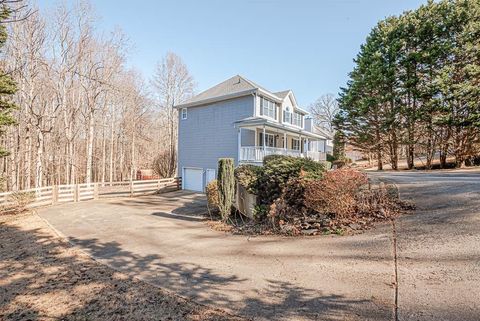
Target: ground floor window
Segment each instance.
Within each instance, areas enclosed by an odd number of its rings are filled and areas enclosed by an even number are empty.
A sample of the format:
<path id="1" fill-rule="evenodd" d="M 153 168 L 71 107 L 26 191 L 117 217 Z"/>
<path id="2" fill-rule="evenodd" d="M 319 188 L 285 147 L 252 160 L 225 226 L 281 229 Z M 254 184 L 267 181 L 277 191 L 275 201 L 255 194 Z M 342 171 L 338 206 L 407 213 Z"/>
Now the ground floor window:
<path id="1" fill-rule="evenodd" d="M 266 147 L 274 147 L 276 146 L 275 141 L 275 137 L 273 134 L 265 133 L 265 143 Z M 259 146 L 263 146 L 263 133 L 260 133 L 259 140 Z"/>
<path id="2" fill-rule="evenodd" d="M 300 140 L 298 139 L 292 139 L 292 149 L 295 150 L 300 150 Z"/>

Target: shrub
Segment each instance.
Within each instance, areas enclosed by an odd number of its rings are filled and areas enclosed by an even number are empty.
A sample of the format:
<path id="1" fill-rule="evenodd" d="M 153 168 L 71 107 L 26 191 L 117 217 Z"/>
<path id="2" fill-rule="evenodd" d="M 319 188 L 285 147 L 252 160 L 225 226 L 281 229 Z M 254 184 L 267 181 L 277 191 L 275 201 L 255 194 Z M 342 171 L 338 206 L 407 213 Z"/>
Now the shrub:
<path id="1" fill-rule="evenodd" d="M 268 216 L 271 220 L 274 227 L 279 226 L 281 221 L 290 222 L 296 217 L 303 217 L 308 210 L 305 205 L 305 188 L 309 181 L 304 176 L 304 172 L 302 171 L 299 177 L 291 178 L 287 183 L 282 192 L 282 195 L 274 201 L 270 208 Z"/>
<path id="2" fill-rule="evenodd" d="M 321 180 L 315 180 L 308 182 L 305 191 L 305 205 L 310 208 L 320 213 L 333 214 L 337 217 L 347 217 L 355 214 L 357 207 L 357 202 L 356 197 L 362 186 L 367 184 L 368 180 L 366 175 L 357 171 L 349 169 L 341 169 L 327 172 Z"/>
<path id="3" fill-rule="evenodd" d="M 241 165 L 235 169 L 235 177 L 237 182 L 246 189 L 248 193 L 258 195 L 258 188 L 259 180 L 263 173 L 263 167 L 252 165 Z"/>
<path id="4" fill-rule="evenodd" d="M 212 213 L 212 211 L 218 211 L 219 205 L 218 185 L 217 180 L 212 180 L 211 182 L 207 184 L 206 188 L 207 204 L 208 209 L 210 216 Z"/>
<path id="5" fill-rule="evenodd" d="M 326 160 L 329 162 L 333 162 L 337 159 L 332 155 L 327 153 L 326 156 Z"/>
<path id="6" fill-rule="evenodd" d="M 262 204 L 261 205 L 257 205 L 254 207 L 253 216 L 254 220 L 258 221 L 262 221 L 266 218 L 269 211 L 269 206 Z"/>
<path id="7" fill-rule="evenodd" d="M 35 194 L 36 193 L 32 192 L 16 191 L 18 192 L 13 192 L 9 197 L 7 203 L 11 203 L 12 204 L 8 207 L 8 211 L 11 211 L 15 213 L 21 213 L 25 211 L 27 206 L 35 200 Z"/>
<path id="8" fill-rule="evenodd" d="M 258 194 L 262 203 L 269 205 L 271 204 L 282 195 L 282 191 L 286 187 L 288 180 L 300 177 L 301 172 L 305 179 L 316 179 L 321 178 L 325 170 L 324 164 L 312 160 L 307 158 L 301 158 L 279 155 L 271 155 L 264 158 L 264 162 L 263 173 L 258 181 Z"/>
<path id="9" fill-rule="evenodd" d="M 234 198 L 235 194 L 234 162 L 233 158 L 221 158 L 218 162 L 218 174 L 217 178 L 219 202 L 218 207 L 223 220 L 226 221 L 230 216 Z"/>
<path id="10" fill-rule="evenodd" d="M 325 164 L 325 169 L 327 170 L 331 170 L 332 168 L 332 162 L 327 161 L 323 164 Z"/>

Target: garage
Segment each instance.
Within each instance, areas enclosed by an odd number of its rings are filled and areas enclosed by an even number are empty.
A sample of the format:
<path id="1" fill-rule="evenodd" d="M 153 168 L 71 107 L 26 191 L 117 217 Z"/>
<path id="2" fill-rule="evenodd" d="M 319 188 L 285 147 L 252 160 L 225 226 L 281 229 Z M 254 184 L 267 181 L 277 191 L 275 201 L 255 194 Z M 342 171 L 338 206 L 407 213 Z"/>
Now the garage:
<path id="1" fill-rule="evenodd" d="M 188 190 L 202 192 L 204 191 L 204 184 L 203 186 L 204 178 L 204 173 L 203 169 L 199 168 L 184 168 L 183 171 L 183 175 L 182 179 L 183 185 L 183 189 Z"/>

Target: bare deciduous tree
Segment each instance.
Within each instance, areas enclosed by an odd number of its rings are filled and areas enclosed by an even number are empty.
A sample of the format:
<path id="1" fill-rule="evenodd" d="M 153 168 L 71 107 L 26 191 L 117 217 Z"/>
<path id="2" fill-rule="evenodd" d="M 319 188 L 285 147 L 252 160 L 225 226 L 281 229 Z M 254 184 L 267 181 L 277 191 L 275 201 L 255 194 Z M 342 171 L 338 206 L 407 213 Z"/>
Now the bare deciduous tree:
<path id="1" fill-rule="evenodd" d="M 335 117 L 339 110 L 338 104 L 337 100 L 333 94 L 325 94 L 318 98 L 314 103 L 310 105 L 310 109 L 315 122 L 319 126 L 331 132 L 335 131 L 334 130 L 333 121 Z"/>
<path id="2" fill-rule="evenodd" d="M 5 69 L 12 75 L 19 88 L 13 99 L 19 108 L 14 111 L 18 123 L 9 127 L 0 145 L 11 153 L 0 164 L 0 170 L 5 179 L 7 189 L 14 190 L 57 184 L 67 184 L 98 181 L 135 179 L 137 169 L 151 168 L 154 158 L 162 153 L 168 153 L 170 162 L 168 176 L 175 174 L 177 115 L 171 106 L 188 98 L 193 92 L 193 82 L 186 66 L 176 54 L 168 54 L 158 66 L 155 81 L 156 94 L 154 101 L 145 90 L 146 86 L 139 73 L 125 67 L 127 44 L 120 32 L 114 32 L 108 38 L 95 33 L 95 16 L 88 3 L 83 0 L 77 4 L 58 4 L 46 19 L 34 8 L 26 9 L 29 13 L 28 17 L 8 26 L 10 37 L 4 50 Z"/>
<path id="3" fill-rule="evenodd" d="M 178 111 L 172 107 L 185 101 L 193 95 L 195 83 L 187 67 L 179 56 L 173 53 L 168 53 L 157 66 L 151 83 L 154 91 L 155 102 L 159 112 L 159 121 L 161 130 L 158 139 L 160 155 L 156 157 L 155 167 L 162 166 L 166 167 L 156 174 L 168 177 L 173 176 L 176 170 L 177 146 Z"/>

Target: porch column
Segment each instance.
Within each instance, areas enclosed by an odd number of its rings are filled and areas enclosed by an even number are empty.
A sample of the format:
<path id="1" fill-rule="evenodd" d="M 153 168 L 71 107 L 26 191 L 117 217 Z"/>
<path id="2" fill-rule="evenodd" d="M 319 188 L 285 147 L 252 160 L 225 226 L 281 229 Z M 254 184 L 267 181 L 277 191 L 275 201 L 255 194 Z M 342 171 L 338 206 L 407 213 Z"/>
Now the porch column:
<path id="1" fill-rule="evenodd" d="M 284 153 L 286 156 L 287 152 L 287 135 L 285 131 L 284 133 Z"/>
<path id="2" fill-rule="evenodd" d="M 238 163 L 240 163 L 241 159 L 241 126 L 238 130 L 238 138 L 237 136 L 238 142 Z"/>
<path id="3" fill-rule="evenodd" d="M 301 154 L 299 155 L 301 158 L 302 154 L 302 147 L 304 147 L 304 145 L 302 143 L 302 137 L 300 133 L 298 137 L 299 141 L 299 151 L 297 151 Z"/>
<path id="4" fill-rule="evenodd" d="M 266 132 L 265 125 L 263 125 L 263 136 L 262 134 L 263 138 L 262 136 L 263 144 L 263 149 L 264 155 L 265 157 L 266 145 Z"/>
<path id="5" fill-rule="evenodd" d="M 309 139 L 307 136 L 306 141 L 306 155 L 308 158 L 309 150 Z"/>

